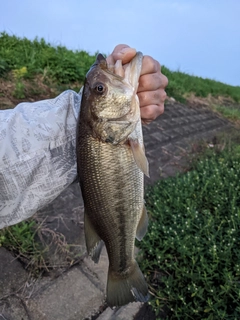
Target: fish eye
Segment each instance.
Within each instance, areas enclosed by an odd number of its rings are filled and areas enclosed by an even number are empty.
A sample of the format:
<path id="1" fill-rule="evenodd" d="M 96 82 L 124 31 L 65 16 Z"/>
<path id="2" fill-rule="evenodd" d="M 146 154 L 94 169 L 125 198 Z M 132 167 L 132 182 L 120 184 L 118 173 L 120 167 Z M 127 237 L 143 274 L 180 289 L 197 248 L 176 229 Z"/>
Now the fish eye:
<path id="1" fill-rule="evenodd" d="M 94 86 L 94 90 L 99 94 L 103 94 L 104 93 L 106 88 L 105 87 L 102 83 L 98 83 Z"/>

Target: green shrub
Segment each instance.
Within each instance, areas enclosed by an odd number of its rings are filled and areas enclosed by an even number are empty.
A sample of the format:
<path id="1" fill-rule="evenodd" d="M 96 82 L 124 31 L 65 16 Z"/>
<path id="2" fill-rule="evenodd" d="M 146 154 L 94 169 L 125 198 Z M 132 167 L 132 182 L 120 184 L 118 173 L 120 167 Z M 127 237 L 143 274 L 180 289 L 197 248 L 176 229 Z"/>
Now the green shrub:
<path id="1" fill-rule="evenodd" d="M 234 150 L 210 154 L 204 159 L 197 162 L 195 169 L 186 174 L 160 181 L 148 190 L 146 198 L 150 219 L 149 231 L 142 242 L 138 242 L 141 252 L 140 266 L 146 275 L 150 284 L 150 290 L 153 296 L 150 302 L 157 315 L 164 309 L 168 319 L 206 319 L 210 320 L 229 319 L 240 320 L 240 178 L 240 150 L 238 145 Z"/>
<path id="2" fill-rule="evenodd" d="M 0 57 L 0 77 L 3 77 L 9 70 L 10 72 L 10 69 L 6 61 Z"/>
<path id="3" fill-rule="evenodd" d="M 58 83 L 70 83 L 75 81 L 82 82 L 84 81 L 85 75 L 95 60 L 95 55 L 90 55 L 85 51 L 72 51 L 63 46 L 53 46 L 49 43 L 45 42 L 45 40 L 36 38 L 32 41 L 26 38 L 20 38 L 13 35 L 11 36 L 4 32 L 0 33 L 0 77 L 7 70 L 20 69 L 25 66 L 28 72 L 23 77 L 28 78 L 38 74 L 42 74 L 51 78 Z"/>

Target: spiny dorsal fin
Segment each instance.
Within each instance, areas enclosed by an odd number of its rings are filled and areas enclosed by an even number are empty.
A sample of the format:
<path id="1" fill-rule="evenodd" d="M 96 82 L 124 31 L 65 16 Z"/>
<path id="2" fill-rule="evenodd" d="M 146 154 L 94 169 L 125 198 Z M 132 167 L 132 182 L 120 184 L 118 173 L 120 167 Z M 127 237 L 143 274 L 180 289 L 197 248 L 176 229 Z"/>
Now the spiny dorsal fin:
<path id="1" fill-rule="evenodd" d="M 101 69 L 108 69 L 106 58 L 101 54 L 99 53 L 97 56 L 96 60 L 96 64 L 97 64 L 99 65 Z"/>

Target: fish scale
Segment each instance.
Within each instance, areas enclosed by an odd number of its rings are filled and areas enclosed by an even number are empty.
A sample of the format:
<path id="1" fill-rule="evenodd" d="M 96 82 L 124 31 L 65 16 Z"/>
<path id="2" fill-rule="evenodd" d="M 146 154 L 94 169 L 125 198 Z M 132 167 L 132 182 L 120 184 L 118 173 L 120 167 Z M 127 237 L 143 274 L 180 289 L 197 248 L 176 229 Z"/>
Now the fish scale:
<path id="1" fill-rule="evenodd" d="M 105 230 L 110 223 L 113 228 L 109 228 L 110 238 L 117 233 L 123 223 L 119 223 L 126 214 L 132 228 L 132 223 L 137 225 L 133 228 L 137 228 L 138 221 L 136 219 L 135 212 L 141 210 L 142 204 L 143 180 L 143 175 L 135 163 L 129 146 L 121 146 L 121 155 L 119 158 L 119 147 L 99 142 L 86 136 L 81 139 L 82 143 L 79 147 L 79 151 L 88 164 L 88 169 L 91 174 L 91 179 L 88 175 L 87 171 L 84 171 L 85 177 L 85 184 L 81 186 L 82 191 L 85 202 L 85 208 L 90 216 L 91 215 L 93 224 L 98 228 L 100 234 L 102 229 Z M 97 161 L 92 155 L 88 147 L 85 147 L 85 143 L 95 150 L 98 150 Z M 103 219 L 99 220 L 99 214 L 102 217 L 107 216 L 107 220 Z M 132 198 L 126 201 L 130 194 Z M 127 224 L 123 225 L 127 230 Z M 84 167 L 80 166 L 80 171 Z M 122 163 L 128 164 L 123 166 Z M 135 190 L 134 194 L 131 190 Z M 103 226 L 99 225 L 102 222 Z M 121 158 L 121 162 L 118 159 Z"/>

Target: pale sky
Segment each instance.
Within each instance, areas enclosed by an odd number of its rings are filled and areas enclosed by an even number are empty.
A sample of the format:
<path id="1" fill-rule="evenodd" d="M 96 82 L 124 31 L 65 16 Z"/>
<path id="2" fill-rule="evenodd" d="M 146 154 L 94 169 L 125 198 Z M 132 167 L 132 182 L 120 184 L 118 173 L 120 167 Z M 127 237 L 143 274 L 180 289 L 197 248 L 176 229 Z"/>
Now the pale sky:
<path id="1" fill-rule="evenodd" d="M 233 85 L 240 85 L 240 0 L 181 0 L 177 1 L 165 0 L 99 0 L 9 0 L 0 0 L 0 30 L 12 34 L 30 39 L 37 37 L 44 39 L 54 45 L 63 45 L 70 49 L 77 50 L 83 49 L 91 53 L 98 51 L 104 53 L 110 53 L 116 44 L 123 43 L 127 44 L 146 54 L 150 55 L 164 65 L 172 70 L 178 70 L 198 76 L 209 78 Z"/>

